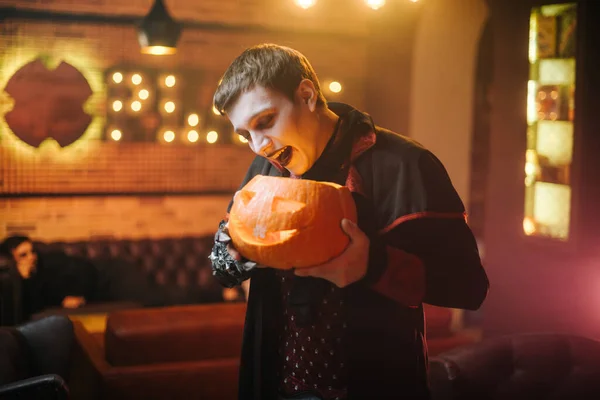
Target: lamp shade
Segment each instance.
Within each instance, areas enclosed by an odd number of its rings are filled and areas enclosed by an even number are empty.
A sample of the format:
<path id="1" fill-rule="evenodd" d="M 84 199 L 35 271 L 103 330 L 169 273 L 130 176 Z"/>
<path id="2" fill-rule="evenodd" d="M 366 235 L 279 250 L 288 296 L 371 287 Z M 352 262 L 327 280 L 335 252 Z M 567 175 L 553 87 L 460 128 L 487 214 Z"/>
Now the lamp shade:
<path id="1" fill-rule="evenodd" d="M 171 54 L 175 54 L 177 43 L 181 34 L 182 26 L 170 16 L 162 0 L 156 0 L 152 8 L 146 17 L 141 22 L 138 29 L 138 40 L 141 47 L 141 52 L 145 54 L 162 55 Z"/>

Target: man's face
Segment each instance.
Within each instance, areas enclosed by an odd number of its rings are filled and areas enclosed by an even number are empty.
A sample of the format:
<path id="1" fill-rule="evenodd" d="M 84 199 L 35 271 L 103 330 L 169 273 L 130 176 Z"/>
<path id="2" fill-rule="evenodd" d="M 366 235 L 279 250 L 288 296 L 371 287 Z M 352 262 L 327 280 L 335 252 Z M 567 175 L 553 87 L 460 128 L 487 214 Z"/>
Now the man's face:
<path id="1" fill-rule="evenodd" d="M 37 263 L 37 254 L 33 248 L 33 244 L 29 241 L 25 241 L 16 247 L 12 252 L 18 270 L 22 278 L 26 279 L 30 278 L 35 271 Z"/>
<path id="2" fill-rule="evenodd" d="M 312 88 L 300 85 L 296 95 L 296 101 L 292 101 L 284 95 L 276 91 L 258 86 L 240 95 L 227 114 L 237 133 L 246 138 L 252 151 L 258 155 L 265 157 L 278 163 L 293 174 L 299 176 L 305 173 L 314 163 L 319 156 L 317 147 L 318 121 L 313 100 L 310 92 Z"/>

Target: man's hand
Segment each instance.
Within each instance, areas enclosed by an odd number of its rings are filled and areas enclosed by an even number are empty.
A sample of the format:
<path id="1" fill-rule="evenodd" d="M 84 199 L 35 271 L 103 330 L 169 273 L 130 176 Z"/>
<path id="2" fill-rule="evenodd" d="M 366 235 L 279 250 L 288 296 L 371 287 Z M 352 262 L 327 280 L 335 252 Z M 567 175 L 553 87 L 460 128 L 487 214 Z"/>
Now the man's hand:
<path id="1" fill-rule="evenodd" d="M 323 264 L 313 267 L 298 269 L 294 270 L 297 276 L 311 276 L 325 279 L 333 283 L 340 288 L 347 286 L 363 278 L 366 274 L 368 265 L 370 241 L 366 234 L 354 223 L 347 219 L 343 219 L 341 225 L 343 230 L 350 238 L 350 242 L 344 252 L 337 257 Z"/>
<path id="2" fill-rule="evenodd" d="M 78 308 L 83 305 L 85 305 L 86 302 L 84 297 L 70 296 L 66 296 L 63 300 L 62 304 L 63 308 L 73 309 Z"/>

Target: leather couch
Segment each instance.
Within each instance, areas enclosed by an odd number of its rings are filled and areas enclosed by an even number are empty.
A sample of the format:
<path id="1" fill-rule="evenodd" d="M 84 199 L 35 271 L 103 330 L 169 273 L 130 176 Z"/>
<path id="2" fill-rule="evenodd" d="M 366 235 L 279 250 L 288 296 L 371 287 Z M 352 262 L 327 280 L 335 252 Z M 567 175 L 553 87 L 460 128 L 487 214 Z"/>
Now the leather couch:
<path id="1" fill-rule="evenodd" d="M 0 399 L 17 398 L 54 399 L 65 398 L 68 393 L 67 383 L 70 377 L 69 370 L 74 347 L 74 335 L 72 323 L 69 319 L 63 316 L 50 316 L 39 320 L 14 327 L 0 328 Z"/>
<path id="2" fill-rule="evenodd" d="M 212 248 L 214 237 L 210 235 L 198 237 L 188 237 L 147 239 L 98 239 L 89 241 L 67 242 L 52 242 L 48 243 L 36 242 L 34 246 L 42 252 L 50 250 L 61 250 L 71 255 L 84 257 L 102 263 L 112 260 L 119 260 L 134 266 L 143 271 L 155 282 L 161 285 L 175 285 L 182 288 L 193 286 L 204 287 L 211 290 L 215 288 L 208 257 Z"/>
<path id="3" fill-rule="evenodd" d="M 73 242 L 34 242 L 35 247 L 42 253 L 59 250 L 69 255 L 87 258 L 101 271 L 109 271 L 101 276 L 108 276 L 112 283 L 120 284 L 120 295 L 85 306 L 79 309 L 46 309 L 31 318 L 35 319 L 56 314 L 73 314 L 104 313 L 123 308 L 137 308 L 147 305 L 137 299 L 142 298 L 131 291 L 130 279 L 125 275 L 128 268 L 141 271 L 149 283 L 163 289 L 167 289 L 164 302 L 151 305 L 158 306 L 177 304 L 195 304 L 220 302 L 224 301 L 222 288 L 212 276 L 212 271 L 208 257 L 213 243 L 213 236 L 208 235 L 197 237 L 163 238 L 153 239 L 102 239 Z M 4 327 L 24 322 L 19 312 L 22 308 L 18 300 L 20 278 L 7 272 L 8 267 L 0 268 L 0 284 L 4 295 L 0 297 L 0 322 Z M 243 300 L 243 294 L 240 289 L 229 301 Z"/>
<path id="4" fill-rule="evenodd" d="M 245 310 L 245 303 L 230 303 L 114 311 L 108 316 L 105 332 L 91 333 L 79 322 L 74 323 L 78 346 L 72 367 L 73 375 L 72 398 L 90 400 L 113 399 L 187 399 L 234 400 L 237 395 L 237 383 Z"/>
<path id="5" fill-rule="evenodd" d="M 586 338 L 562 334 L 542 333 L 536 334 L 532 333 L 485 339 L 479 343 L 460 347 L 442 353 L 430 359 L 430 373 L 433 392 L 433 400 L 547 400 L 591 400 L 600 399 L 600 342 Z"/>

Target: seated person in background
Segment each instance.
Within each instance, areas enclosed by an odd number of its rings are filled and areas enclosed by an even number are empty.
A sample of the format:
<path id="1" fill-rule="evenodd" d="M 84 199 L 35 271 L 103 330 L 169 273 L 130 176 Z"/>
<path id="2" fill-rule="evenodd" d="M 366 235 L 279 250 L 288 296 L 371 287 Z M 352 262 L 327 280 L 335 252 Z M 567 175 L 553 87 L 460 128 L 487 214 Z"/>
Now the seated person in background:
<path id="1" fill-rule="evenodd" d="M 12 236 L 5 239 L 0 246 L 0 253 L 13 260 L 21 280 L 23 318 L 27 320 L 34 314 L 49 308 L 59 307 L 73 309 L 92 303 L 119 301 L 131 302 L 150 307 L 220 301 L 201 292 L 199 288 L 190 288 L 186 289 L 169 285 L 160 286 L 152 283 L 141 270 L 123 260 L 113 259 L 95 259 L 94 262 L 83 257 L 73 256 L 57 250 L 38 252 L 28 236 Z"/>
<path id="2" fill-rule="evenodd" d="M 95 294 L 98 275 L 96 268 L 89 262 L 83 259 L 69 256 L 62 252 L 49 252 L 40 256 L 35 250 L 32 242 L 27 236 L 11 236 L 4 240 L 0 248 L 3 254 L 13 259 L 17 270 L 21 278 L 23 308 L 24 318 L 28 319 L 31 315 L 44 309 L 52 307 L 77 308 L 92 300 Z"/>

